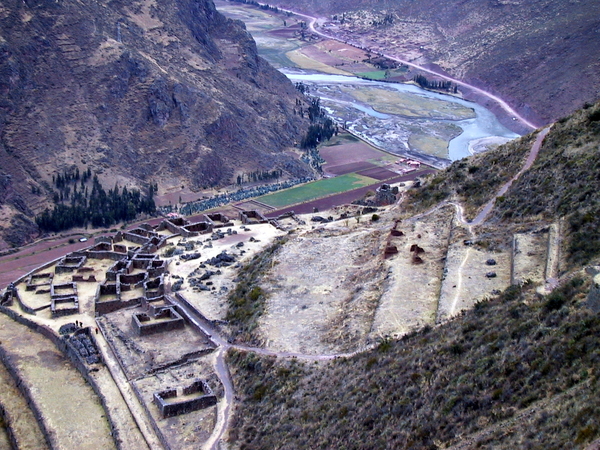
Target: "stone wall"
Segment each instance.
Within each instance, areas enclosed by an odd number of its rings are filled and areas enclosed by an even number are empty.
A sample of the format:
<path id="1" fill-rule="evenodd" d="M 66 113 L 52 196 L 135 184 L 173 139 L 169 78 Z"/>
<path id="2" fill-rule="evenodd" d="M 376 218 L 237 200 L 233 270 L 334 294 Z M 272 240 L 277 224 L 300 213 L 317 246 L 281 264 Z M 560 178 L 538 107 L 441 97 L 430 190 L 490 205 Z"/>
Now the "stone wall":
<path id="1" fill-rule="evenodd" d="M 239 217 L 243 224 L 257 224 L 268 223 L 268 219 L 262 214 L 256 210 L 251 210 L 247 211 L 242 211 L 239 213 Z"/>
<path id="2" fill-rule="evenodd" d="M 600 273 L 594 276 L 586 302 L 586 306 L 596 313 L 600 313 Z"/>
<path id="3" fill-rule="evenodd" d="M 86 260 L 86 256 L 77 256 L 73 254 L 70 254 L 61 259 L 58 263 L 55 268 L 55 274 L 77 271 L 76 270 L 82 267 Z"/>
<path id="4" fill-rule="evenodd" d="M 90 374 L 90 368 L 74 351 L 73 347 L 67 344 L 67 339 L 58 337 L 52 330 L 47 327 L 38 324 L 22 316 L 11 309 L 0 305 L 0 313 L 4 313 L 17 322 L 42 335 L 50 340 L 71 362 L 91 387 L 99 399 L 107 417 L 116 446 L 120 448 L 119 444 L 120 440 L 118 431 L 113 422 L 113 417 L 107 412 L 109 411 L 105 397 L 95 380 Z M 20 378 L 17 370 L 11 361 L 0 346 L 0 359 L 14 379 L 17 380 L 17 386 L 31 409 L 50 448 L 58 448 L 50 431 L 46 428 L 42 414 L 33 400 L 34 397 L 25 383 L 20 382 Z M 97 349 L 98 347 L 94 337 L 88 330 L 88 333 Z"/>
<path id="5" fill-rule="evenodd" d="M 122 309 L 140 305 L 142 300 L 141 298 L 126 300 L 124 301 L 120 299 L 115 298 L 110 300 L 98 302 L 100 301 L 95 301 L 95 311 L 96 315 L 102 315 L 106 314 Z"/>
<path id="6" fill-rule="evenodd" d="M 185 324 L 183 317 L 172 307 L 168 307 L 163 309 L 153 317 L 145 313 L 134 314 L 132 317 L 132 324 L 136 333 L 140 336 L 146 336 L 152 334 L 184 328 Z"/>
<path id="7" fill-rule="evenodd" d="M 178 393 L 176 389 L 172 389 L 154 393 L 154 401 L 158 408 L 163 418 L 184 414 L 194 411 L 212 406 L 217 403 L 217 399 L 208 385 L 202 380 L 196 380 L 189 386 L 182 388 L 182 395 L 189 397 L 184 400 L 177 401 Z"/>

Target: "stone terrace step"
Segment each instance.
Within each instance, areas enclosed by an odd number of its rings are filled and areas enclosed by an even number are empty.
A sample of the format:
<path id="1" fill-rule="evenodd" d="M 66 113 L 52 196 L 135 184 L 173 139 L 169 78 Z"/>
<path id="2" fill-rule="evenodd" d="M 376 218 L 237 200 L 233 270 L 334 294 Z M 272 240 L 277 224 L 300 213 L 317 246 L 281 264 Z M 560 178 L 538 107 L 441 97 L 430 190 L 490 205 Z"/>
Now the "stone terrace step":
<path id="1" fill-rule="evenodd" d="M 29 407 L 26 399 L 19 390 L 16 384 L 17 380 L 14 380 L 4 365 L 0 363 L 0 384 L 2 388 L 0 391 L 0 406 L 4 413 L 6 424 L 12 435 L 13 441 L 17 448 L 22 449 L 32 449 L 47 450 L 49 448 L 32 411 Z M 4 448 L 5 442 L 0 438 L 0 448 Z M 7 448 L 12 448 L 9 443 Z"/>
<path id="2" fill-rule="evenodd" d="M 99 399 L 77 370 L 63 354 L 59 352 L 51 341 L 41 335 L 14 321 L 6 315 L 0 313 L 0 332 L 1 352 L 5 364 L 20 379 L 24 391 L 36 394 L 28 398 L 33 410 L 41 416 L 40 424 L 53 448 L 91 450 L 116 448 L 106 416 Z"/>

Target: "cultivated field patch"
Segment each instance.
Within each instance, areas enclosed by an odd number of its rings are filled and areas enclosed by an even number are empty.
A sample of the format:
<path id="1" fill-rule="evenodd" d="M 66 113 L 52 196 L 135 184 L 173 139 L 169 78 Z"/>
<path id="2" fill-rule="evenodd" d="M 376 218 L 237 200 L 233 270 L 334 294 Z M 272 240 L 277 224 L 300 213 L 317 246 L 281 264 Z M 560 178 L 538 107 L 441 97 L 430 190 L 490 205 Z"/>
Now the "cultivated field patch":
<path id="1" fill-rule="evenodd" d="M 327 172 L 336 175 L 341 175 L 368 170 L 378 167 L 370 163 L 365 161 L 360 161 L 358 162 L 353 162 L 348 164 L 344 164 L 335 166 L 326 166 L 325 169 Z"/>
<path id="2" fill-rule="evenodd" d="M 376 71 L 360 72 L 356 73 L 357 76 L 374 80 L 382 80 L 386 79 L 386 71 L 382 70 L 378 70 Z"/>
<path id="3" fill-rule="evenodd" d="M 448 141 L 439 137 L 428 135 L 415 134 L 410 136 L 409 141 L 410 148 L 422 153 L 435 156 L 442 158 L 448 158 Z"/>
<path id="4" fill-rule="evenodd" d="M 373 178 L 380 181 L 386 180 L 397 176 L 398 174 L 385 168 L 379 167 L 372 167 L 374 168 L 367 169 L 359 172 L 359 176 L 360 175 L 368 177 Z"/>
<path id="5" fill-rule="evenodd" d="M 376 149 L 363 141 L 359 141 L 351 135 L 343 135 L 332 139 L 328 144 L 323 146 L 319 149 L 321 157 L 326 161 L 328 170 L 332 167 L 353 163 L 366 161 L 375 165 L 386 165 L 395 161 L 397 157 Z"/>
<path id="6" fill-rule="evenodd" d="M 309 70 L 313 70 L 325 73 L 343 75 L 352 75 L 351 73 L 340 69 L 335 68 L 316 60 L 309 57 L 304 54 L 299 49 L 292 51 L 286 53 L 285 56 L 295 64 L 299 67 L 305 69 Z"/>
<path id="7" fill-rule="evenodd" d="M 314 199 L 374 184 L 378 180 L 356 174 L 348 174 L 333 178 L 324 179 L 311 183 L 259 197 L 259 201 L 268 205 L 275 207 L 281 207 Z"/>

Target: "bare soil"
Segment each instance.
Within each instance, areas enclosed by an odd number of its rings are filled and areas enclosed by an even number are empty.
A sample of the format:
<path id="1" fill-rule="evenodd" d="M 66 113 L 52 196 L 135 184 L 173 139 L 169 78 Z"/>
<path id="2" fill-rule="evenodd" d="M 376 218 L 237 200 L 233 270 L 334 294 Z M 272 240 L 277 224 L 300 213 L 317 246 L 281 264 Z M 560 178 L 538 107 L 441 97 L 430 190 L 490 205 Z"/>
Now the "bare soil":
<path id="1" fill-rule="evenodd" d="M 231 228 L 238 233 L 218 240 L 211 240 L 209 236 L 201 236 L 197 238 L 188 239 L 189 242 L 198 242 L 197 248 L 189 253 L 198 251 L 203 256 L 199 259 L 187 261 L 180 260 L 178 256 L 172 260 L 169 265 L 170 277 L 168 282 L 173 283 L 178 275 L 186 280 L 182 287 L 185 298 L 209 320 L 215 320 L 224 319 L 227 311 L 227 296 L 234 285 L 233 281 L 238 271 L 234 266 L 217 269 L 209 265 L 204 269 L 198 268 L 201 263 L 216 256 L 224 251 L 231 255 L 235 255 L 238 263 L 244 264 L 270 244 L 277 237 L 285 233 L 267 224 L 259 224 L 242 227 L 237 221 L 235 226 Z M 215 272 L 219 269 L 221 273 L 210 278 L 212 285 L 210 291 L 195 289 L 189 285 L 189 277 L 196 270 L 196 277 L 203 275 L 208 270 Z M 236 247 L 242 242 L 243 247 Z"/>
<path id="2" fill-rule="evenodd" d="M 380 269 L 382 263 L 381 232 L 367 223 L 362 225 L 354 219 L 348 219 L 347 224 L 342 221 L 304 232 L 289 240 L 277 257 L 263 284 L 268 299 L 267 312 L 261 319 L 259 325 L 266 346 L 277 350 L 311 354 L 338 353 L 348 349 L 342 345 L 350 343 L 354 346 L 365 345 L 373 309 L 380 296 L 379 287 L 383 273 Z"/>
<path id="3" fill-rule="evenodd" d="M 444 260 L 447 252 L 447 246 L 454 212 L 448 207 L 417 221 L 405 221 L 396 228 L 403 232 L 404 236 L 390 238 L 390 244 L 396 246 L 399 252 L 386 261 L 387 273 L 384 291 L 376 312 L 372 330 L 373 336 L 401 336 L 417 326 L 435 323 L 441 282 L 445 264 Z M 414 253 L 410 251 L 411 245 L 417 245 L 425 251 L 417 255 L 424 261 L 420 264 L 415 264 L 413 260 Z"/>

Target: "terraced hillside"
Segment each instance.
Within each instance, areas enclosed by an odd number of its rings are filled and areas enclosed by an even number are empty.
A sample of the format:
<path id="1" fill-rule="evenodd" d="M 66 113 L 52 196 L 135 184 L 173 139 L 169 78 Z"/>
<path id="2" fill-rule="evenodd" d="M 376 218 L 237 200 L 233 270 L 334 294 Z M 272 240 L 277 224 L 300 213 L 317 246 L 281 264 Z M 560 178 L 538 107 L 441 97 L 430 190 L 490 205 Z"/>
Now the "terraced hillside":
<path id="1" fill-rule="evenodd" d="M 327 362 L 284 358 L 234 351 L 228 355 L 240 399 L 229 438 L 234 448 L 318 448 L 507 449 L 520 448 L 591 449 L 598 444 L 599 385 L 596 369 L 600 361 L 598 350 L 600 249 L 595 231 L 597 188 L 598 129 L 599 103 L 557 122 L 548 133 L 531 168 L 523 172 L 505 194 L 495 200 L 495 207 L 481 225 L 463 219 L 463 203 L 472 218 L 486 201 L 493 201 L 501 185 L 522 168 L 534 135 L 512 145 L 456 163 L 406 193 L 403 219 L 394 226 L 410 241 L 425 249 L 422 259 L 444 262 L 437 270 L 429 264 L 428 273 L 440 280 L 432 306 L 437 316 L 397 340 L 392 338 L 402 320 L 420 309 L 415 301 L 428 283 L 408 276 L 419 270 L 402 263 L 407 246 L 386 261 L 386 289 L 399 277 L 405 277 L 391 299 L 399 305 L 395 312 L 384 291 L 377 304 L 377 314 L 389 319 L 375 349 Z M 352 335 L 356 344 L 356 307 L 367 292 L 353 295 L 341 310 L 347 310 L 337 336 L 340 342 Z M 444 210 L 456 214 L 444 236 L 426 229 L 426 223 Z M 318 328 L 289 342 L 312 345 Z M 434 235 L 436 242 L 445 242 L 442 258 L 430 248 Z M 491 280 L 505 287 L 483 293 Z M 270 272 L 268 279 L 280 280 L 279 269 Z M 423 227 L 415 233 L 406 233 L 410 224 Z M 295 320 L 304 320 L 305 312 L 295 311 Z M 326 245 L 314 242 L 310 248 Z M 272 337 L 271 345 L 282 341 Z M 318 324 L 317 315 L 309 323 Z M 277 265 L 285 263 L 282 255 Z"/>

